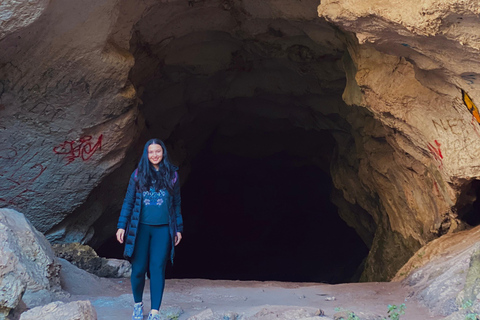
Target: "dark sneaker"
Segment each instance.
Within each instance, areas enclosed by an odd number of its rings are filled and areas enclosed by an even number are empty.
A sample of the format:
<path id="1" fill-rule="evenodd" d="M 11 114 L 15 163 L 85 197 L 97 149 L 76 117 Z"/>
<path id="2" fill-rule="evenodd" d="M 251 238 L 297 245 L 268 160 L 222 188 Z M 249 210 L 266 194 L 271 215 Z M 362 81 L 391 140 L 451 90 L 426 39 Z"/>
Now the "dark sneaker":
<path id="1" fill-rule="evenodd" d="M 143 320 L 143 304 L 141 301 L 140 303 L 136 303 L 134 304 L 134 308 L 132 318 L 132 320 Z"/>

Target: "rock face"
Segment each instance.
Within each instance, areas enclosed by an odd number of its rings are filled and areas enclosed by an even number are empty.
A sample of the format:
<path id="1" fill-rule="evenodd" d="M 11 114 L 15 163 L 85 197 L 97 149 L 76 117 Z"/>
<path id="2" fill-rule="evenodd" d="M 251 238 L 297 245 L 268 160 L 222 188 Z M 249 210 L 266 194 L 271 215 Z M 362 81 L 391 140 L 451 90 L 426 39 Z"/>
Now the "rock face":
<path id="1" fill-rule="evenodd" d="M 30 295 L 43 290 L 50 291 L 60 290 L 59 265 L 55 260 L 54 254 L 48 242 L 42 234 L 33 228 L 21 213 L 10 209 L 0 209 L 0 266 L 0 299 L 1 303 L 0 308 L 0 317 L 5 316 L 9 311 L 17 306 L 25 292 Z"/>
<path id="2" fill-rule="evenodd" d="M 480 309 L 478 297 L 480 290 L 480 284 L 478 283 L 480 266 L 480 226 L 470 230 L 444 236 L 431 242 L 416 252 L 414 256 L 401 268 L 392 281 L 401 281 L 412 290 L 411 296 L 424 304 L 437 315 L 450 316 L 446 319 L 466 318 L 469 313 L 478 313 Z"/>
<path id="3" fill-rule="evenodd" d="M 1 5 L 2 15 L 13 14 L 1 25 L 0 36 L 0 127 L 2 138 L 0 142 L 0 195 L 0 207 L 8 206 L 21 210 L 42 233 L 57 225 L 70 213 L 83 202 L 94 187 L 123 160 L 126 150 L 136 135 L 137 102 L 135 90 L 127 79 L 128 73 L 134 62 L 132 55 L 128 52 L 129 30 L 144 7 L 136 2 L 113 1 L 85 1 L 81 6 L 75 1 L 30 1 L 24 4 L 19 1 L 11 1 Z M 84 225 L 70 232 L 69 239 L 81 240 L 87 237 L 89 227 L 99 216 L 92 215 Z M 51 238 L 64 239 L 67 226 L 59 226 Z"/>
<path id="4" fill-rule="evenodd" d="M 282 151 L 301 159 L 291 165 L 317 165 L 330 174 L 336 190 L 331 197 L 343 219 L 356 230 L 370 250 L 361 280 L 389 280 L 419 247 L 443 235 L 465 228 L 464 217 L 475 198 L 470 195 L 474 181 L 480 177 L 479 161 L 480 115 L 475 105 L 480 98 L 478 81 L 480 39 L 477 32 L 479 8 L 475 0 L 406 2 L 347 0 L 267 1 L 248 0 L 238 1 L 156 1 L 110 0 L 68 1 L 12 2 L 0 5 L 0 93 L 0 205 L 22 209 L 33 224 L 53 241 L 99 244 L 114 232 L 124 187 L 145 139 L 155 136 L 166 140 L 172 156 L 181 167 L 185 180 L 195 158 L 207 144 L 215 151 L 262 159 Z"/>
<path id="5" fill-rule="evenodd" d="M 388 279 L 401 264 L 391 264 L 385 269 L 377 269 L 381 257 L 396 255 L 393 242 L 400 244 L 400 252 L 413 253 L 415 249 L 438 236 L 461 228 L 460 209 L 464 204 L 459 198 L 462 188 L 468 187 L 468 182 L 479 176 L 477 163 L 479 130 L 479 118 L 476 112 L 467 108 L 469 97 L 476 101 L 480 94 L 474 75 L 479 66 L 471 57 L 477 55 L 480 42 L 471 30 L 474 17 L 479 12 L 473 1 L 454 1 L 404 2 L 400 7 L 387 1 L 380 4 L 362 1 L 323 1 L 318 8 L 319 15 L 348 32 L 356 33 L 345 38 L 352 64 L 346 69 L 348 80 L 343 97 L 348 104 L 362 106 L 370 110 L 385 129 L 377 135 L 375 131 L 362 135 L 370 137 L 357 145 L 359 165 L 353 168 L 344 161 L 337 162 L 337 175 L 333 173 L 335 183 L 350 203 L 356 203 L 372 214 L 377 225 L 384 225 L 378 231 L 368 258 L 364 280 L 372 280 L 376 271 L 380 272 L 380 278 Z M 341 171 L 362 182 L 351 184 Z M 377 199 L 376 203 L 368 202 L 371 196 Z M 462 62 L 454 57 L 463 56 Z M 405 261 L 408 254 L 399 259 Z"/>
<path id="6" fill-rule="evenodd" d="M 37 307 L 29 310 L 25 312 L 20 316 L 20 320 L 34 320 L 38 319 L 53 320 L 61 319 L 70 320 L 96 320 L 97 318 L 96 312 L 90 301 L 76 301 L 68 303 L 57 301 L 41 307 Z"/>

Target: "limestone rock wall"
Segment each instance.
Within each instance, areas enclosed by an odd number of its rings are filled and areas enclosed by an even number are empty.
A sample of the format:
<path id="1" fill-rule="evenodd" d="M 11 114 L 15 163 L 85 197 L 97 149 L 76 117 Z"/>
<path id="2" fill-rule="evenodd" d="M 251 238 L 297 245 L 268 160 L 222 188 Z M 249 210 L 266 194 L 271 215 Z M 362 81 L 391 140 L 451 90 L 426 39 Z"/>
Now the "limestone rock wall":
<path id="1" fill-rule="evenodd" d="M 376 3 L 357 1 L 323 1 L 319 8 L 319 14 L 348 31 L 355 32 L 355 39 L 349 42 L 349 51 L 356 68 L 354 78 L 360 88 L 361 93 L 356 100 L 351 99 L 350 103 L 366 106 L 385 124 L 402 132 L 411 141 L 437 162 L 439 168 L 448 181 L 478 177 L 477 156 L 479 149 L 476 142 L 479 136 L 478 117 L 470 112 L 465 105 L 462 92 L 463 89 L 474 102 L 480 98 L 480 94 L 475 75 L 480 63 L 475 60 L 480 46 L 480 40 L 474 31 L 474 26 L 478 26 L 478 21 L 472 20 L 479 12 L 475 1 L 430 1 L 424 2 L 408 1 L 400 6 L 396 1 Z"/>
<path id="2" fill-rule="evenodd" d="M 60 222 L 86 199 L 91 190 L 110 172 L 120 164 L 138 131 L 136 120 L 138 112 L 136 91 L 128 80 L 128 73 L 135 60 L 128 51 L 132 24 L 136 22 L 146 6 L 146 2 L 106 0 L 102 1 L 29 1 L 22 5 L 17 1 L 2 3 L 2 16 L 12 13 L 0 26 L 0 206 L 21 209 L 40 231 L 45 232 Z M 57 230 L 56 237 L 61 238 L 66 230 Z M 82 239 L 87 231 L 83 230 L 83 234 L 78 234 L 77 238 Z M 89 218 L 94 222 L 98 216 Z"/>
<path id="3" fill-rule="evenodd" d="M 479 26 L 474 17 L 479 13 L 474 1 L 409 1 L 400 3 L 396 1 L 377 2 L 365 1 L 323 1 L 318 8 L 319 14 L 352 35 L 344 36 L 351 62 L 346 62 L 347 84 L 343 97 L 348 104 L 362 106 L 371 111 L 380 126 L 365 126 L 356 138 L 356 158 L 338 162 L 332 174 L 336 186 L 343 190 L 346 199 L 352 203 L 357 203 L 371 214 L 382 230 L 378 230 L 367 263 L 364 279 L 371 280 L 380 272 L 382 279 L 388 279 L 417 248 L 436 237 L 463 228 L 455 209 L 462 185 L 478 178 L 480 173 L 478 165 L 480 122 L 477 111 L 468 109 L 469 100 L 478 101 L 480 94 L 475 75 L 480 69 L 474 58 L 478 53 L 479 43 L 478 36 L 473 30 Z M 382 267 L 377 263 L 390 255 L 397 258 L 399 264 L 391 269 Z M 378 197 L 378 205 L 371 207 L 366 199 Z M 361 183 L 347 183 L 352 175 L 359 179 Z M 404 252 L 400 260 L 392 251 Z"/>

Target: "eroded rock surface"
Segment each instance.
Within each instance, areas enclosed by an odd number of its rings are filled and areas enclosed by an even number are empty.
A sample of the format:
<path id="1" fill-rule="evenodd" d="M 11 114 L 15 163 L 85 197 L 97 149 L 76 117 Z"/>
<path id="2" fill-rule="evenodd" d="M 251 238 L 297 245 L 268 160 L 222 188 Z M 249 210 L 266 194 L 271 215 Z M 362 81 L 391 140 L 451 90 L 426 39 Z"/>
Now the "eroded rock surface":
<path id="1" fill-rule="evenodd" d="M 340 164 L 344 171 L 357 175 L 361 183 L 349 184 L 342 174 L 334 179 L 336 187 L 341 189 L 349 202 L 356 203 L 373 215 L 377 225 L 384 225 L 378 232 L 368 259 L 364 279 L 375 279 L 374 272 L 379 271 L 384 279 L 391 277 L 396 267 L 391 264 L 381 271 L 374 266 L 385 254 L 390 255 L 395 251 L 393 243 L 388 244 L 388 238 L 404 247 L 398 251 L 406 253 L 400 260 L 404 260 L 420 246 L 443 234 L 462 229 L 457 208 L 465 204 L 458 200 L 463 186 L 478 176 L 478 158 L 479 118 L 466 107 L 464 91 L 476 102 L 480 97 L 480 87 L 476 84 L 475 75 L 480 66 L 472 58 L 478 54 L 479 43 L 478 38 L 472 31 L 472 26 L 479 24 L 474 18 L 479 11 L 473 1 L 453 1 L 403 2 L 401 6 L 388 1 L 381 4 L 362 1 L 323 1 L 318 8 L 319 15 L 347 31 L 355 34 L 345 38 L 352 64 L 346 69 L 348 80 L 343 97 L 348 104 L 362 106 L 370 110 L 386 130 L 378 135 L 374 132 L 365 135 L 368 140 L 356 144 L 362 151 L 357 168 Z M 372 210 L 366 202 L 370 194 L 377 198 L 379 206 Z M 379 210 L 382 214 L 375 214 Z"/>
<path id="2" fill-rule="evenodd" d="M 128 80 L 128 73 L 134 62 L 128 48 L 131 27 L 144 7 L 135 1 L 112 1 L 88 1 L 81 4 L 76 1 L 29 1 L 21 7 L 19 1 L 11 2 L 14 17 L 22 23 L 11 30 L 9 20 L 1 25 L 3 38 L 0 42 L 0 127 L 2 138 L 0 142 L 0 178 L 0 207 L 11 207 L 21 210 L 41 232 L 46 232 L 59 223 L 86 199 L 92 189 L 123 160 L 125 151 L 137 134 L 136 119 L 137 115 L 135 90 Z M 66 225 L 55 229 L 50 239 L 64 239 L 81 241 L 87 238 L 90 226 L 98 217 L 93 210 L 86 223 L 69 232 Z M 33 22 L 32 12 L 38 15 Z M 30 14 L 24 14 L 24 10 L 29 10 Z M 2 9 L 9 5 L 2 4 Z"/>
<path id="3" fill-rule="evenodd" d="M 478 283 L 480 266 L 480 226 L 470 230 L 444 236 L 429 243 L 416 252 L 404 267 L 399 270 L 393 281 L 400 281 L 411 290 L 411 296 L 427 306 L 438 315 L 446 316 L 451 315 L 446 319 L 464 318 L 469 313 L 477 313 L 480 309 L 478 297 L 480 290 L 480 284 Z"/>
<path id="4" fill-rule="evenodd" d="M 20 316 L 20 320 L 38 320 L 36 319 L 55 320 L 61 319 L 70 320 L 96 320 L 97 318 L 96 312 L 90 301 L 76 301 L 68 303 L 57 301 L 41 307 L 37 307 L 29 310 L 25 312 Z"/>
<path id="5" fill-rule="evenodd" d="M 0 298 L 0 311 L 1 313 L 0 317 L 5 316 L 14 308 L 18 305 L 24 294 L 28 295 L 33 300 L 38 299 L 35 294 L 39 292 L 44 295 L 50 292 L 60 290 L 60 279 L 59 275 L 60 267 L 56 261 L 55 256 L 48 242 L 43 235 L 39 232 L 25 219 L 24 215 L 14 210 L 8 209 L 0 209 Z M 35 300 L 31 303 L 27 303 L 27 307 L 35 304 Z"/>

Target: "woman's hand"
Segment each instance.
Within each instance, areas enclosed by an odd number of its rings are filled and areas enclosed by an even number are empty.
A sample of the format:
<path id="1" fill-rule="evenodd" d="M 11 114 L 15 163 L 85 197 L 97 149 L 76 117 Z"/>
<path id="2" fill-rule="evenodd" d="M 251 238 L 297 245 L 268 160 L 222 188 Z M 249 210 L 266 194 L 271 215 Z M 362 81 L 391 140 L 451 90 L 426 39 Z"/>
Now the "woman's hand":
<path id="1" fill-rule="evenodd" d="M 125 229 L 118 229 L 116 233 L 116 237 L 118 242 L 121 243 L 125 242 L 124 241 L 124 239 Z"/>
<path id="2" fill-rule="evenodd" d="M 177 232 L 177 235 L 175 237 L 175 246 L 177 246 L 180 242 L 182 238 L 182 234 L 179 232 Z"/>

